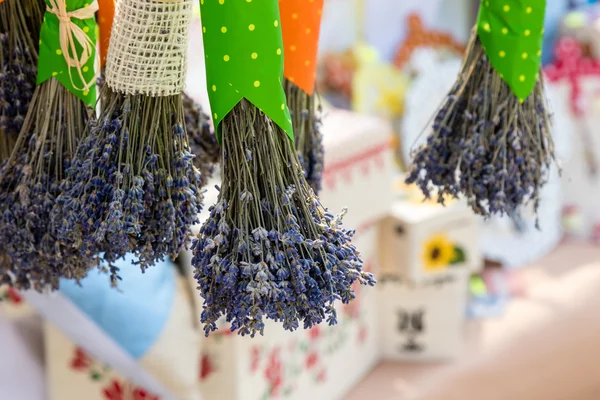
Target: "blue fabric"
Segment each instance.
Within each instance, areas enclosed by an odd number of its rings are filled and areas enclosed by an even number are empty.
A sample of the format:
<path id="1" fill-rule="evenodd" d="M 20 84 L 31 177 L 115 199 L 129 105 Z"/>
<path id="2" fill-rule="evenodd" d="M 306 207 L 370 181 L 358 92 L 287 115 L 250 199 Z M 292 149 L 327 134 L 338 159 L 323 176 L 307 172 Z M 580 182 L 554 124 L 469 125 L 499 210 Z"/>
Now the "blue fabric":
<path id="1" fill-rule="evenodd" d="M 161 334 L 171 312 L 176 288 L 177 271 L 171 262 L 162 262 L 148 269 L 143 275 L 138 266 L 130 264 L 134 258 L 127 258 L 117 263 L 120 270 L 120 275 L 123 279 L 119 284 L 118 289 L 111 289 L 107 275 L 93 271 L 81 282 L 81 286 L 69 280 L 60 281 L 61 292 L 74 303 L 117 343 L 134 358 L 139 359 L 151 348 Z"/>

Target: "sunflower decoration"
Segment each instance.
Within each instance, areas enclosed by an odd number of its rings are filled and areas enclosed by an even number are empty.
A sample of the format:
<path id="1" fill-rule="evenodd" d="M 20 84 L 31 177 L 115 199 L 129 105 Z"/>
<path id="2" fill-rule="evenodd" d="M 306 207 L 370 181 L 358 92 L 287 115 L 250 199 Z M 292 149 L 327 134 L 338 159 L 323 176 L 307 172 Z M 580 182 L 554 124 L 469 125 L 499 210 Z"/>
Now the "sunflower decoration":
<path id="1" fill-rule="evenodd" d="M 465 262 L 465 257 L 464 252 L 461 247 L 457 246 L 449 240 L 448 236 L 441 234 L 436 234 L 428 239 L 424 244 L 423 261 L 424 269 L 429 272 L 435 272 L 443 270 L 451 266 Z"/>

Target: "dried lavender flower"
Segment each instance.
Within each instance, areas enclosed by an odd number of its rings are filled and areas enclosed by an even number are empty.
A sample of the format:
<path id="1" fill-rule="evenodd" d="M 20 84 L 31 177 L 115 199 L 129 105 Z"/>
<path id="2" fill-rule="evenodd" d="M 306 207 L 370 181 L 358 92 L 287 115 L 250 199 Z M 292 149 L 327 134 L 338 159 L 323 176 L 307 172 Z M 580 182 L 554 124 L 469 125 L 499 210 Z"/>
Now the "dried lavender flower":
<path id="1" fill-rule="evenodd" d="M 43 0 L 0 1 L 0 156 L 6 159 L 6 153 L 10 151 L 5 146 L 13 145 L 16 137 L 20 132 L 36 85 L 39 35 L 45 4 Z M 14 137 L 1 138 L 5 135 Z"/>
<path id="2" fill-rule="evenodd" d="M 323 207 L 306 181 L 296 155 L 287 135 L 257 108 L 243 99 L 222 121 L 222 143 L 221 164 L 223 180 L 217 203 L 210 208 L 210 215 L 202 226 L 198 237 L 193 246 L 193 265 L 201 294 L 205 301 L 201 318 L 207 335 L 217 328 L 216 323 L 222 315 L 231 323 L 231 330 L 243 335 L 263 334 L 265 317 L 281 323 L 285 329 L 294 331 L 302 321 L 304 328 L 309 328 L 325 320 L 330 324 L 337 323 L 335 299 L 347 303 L 355 298 L 352 284 L 356 281 L 366 285 L 375 285 L 375 279 L 371 274 L 363 271 L 361 257 L 351 241 L 354 232 L 344 229 L 341 224 L 342 215 L 333 215 Z"/>
<path id="3" fill-rule="evenodd" d="M 466 197 L 468 203 L 476 213 L 484 216 L 510 214 L 518 210 L 520 206 L 532 202 L 536 211 L 539 203 L 540 190 L 547 180 L 549 168 L 554 158 L 554 146 L 550 131 L 550 119 L 544 95 L 542 77 L 538 79 L 533 93 L 521 102 L 491 65 L 478 37 L 475 33 L 469 45 L 468 54 L 458 79 L 434 119 L 432 132 L 425 143 L 413 153 L 413 161 L 406 182 L 418 184 L 427 199 L 436 193 L 441 204 L 446 197 Z"/>
<path id="4" fill-rule="evenodd" d="M 185 125 L 181 95 L 160 96 L 130 95 L 115 91 L 106 83 L 101 89 L 102 112 L 97 121 L 91 124 L 68 173 L 68 180 L 59 199 L 63 220 L 59 229 L 64 243 L 80 250 L 86 256 L 102 254 L 105 261 L 112 263 L 130 253 L 136 257 L 142 270 L 169 256 L 175 257 L 191 238 L 189 227 L 197 222 L 203 198 L 199 186 L 202 178 L 200 172 L 191 164 L 194 157 L 190 152 Z M 118 271 L 112 267 L 112 281 L 116 281 Z"/>
<path id="5" fill-rule="evenodd" d="M 203 111 L 200 105 L 183 92 L 182 97 L 184 110 L 185 122 L 191 151 L 194 156 L 193 163 L 200 172 L 201 179 L 200 188 L 205 187 L 208 181 L 213 174 L 215 165 L 219 162 L 220 151 L 214 131 L 211 128 L 210 119 Z"/>
<path id="6" fill-rule="evenodd" d="M 201 106 L 185 93 L 181 93 L 184 111 L 185 124 L 191 153 L 194 155 L 193 164 L 200 172 L 200 188 L 204 188 L 213 174 L 215 166 L 219 163 L 220 151 L 215 134 L 210 125 L 210 117 L 204 113 Z M 100 90 L 104 83 L 103 75 L 97 79 L 98 87 Z"/>
<path id="7" fill-rule="evenodd" d="M 57 290 L 59 278 L 83 279 L 93 262 L 83 258 L 71 248 L 60 244 L 51 226 L 56 217 L 54 209 L 65 175 L 89 118 L 93 117 L 93 112 L 79 99 L 52 77 L 37 87 L 12 156 L 4 162 L 0 171 L 0 241 L 12 264 L 2 269 L 3 282 L 21 289 L 33 288 L 41 292 L 47 287 Z"/>
<path id="8" fill-rule="evenodd" d="M 322 109 L 316 94 L 310 95 L 288 79 L 286 77 L 283 84 L 287 99 L 288 107 L 290 111 L 295 137 L 295 146 L 298 157 L 305 174 L 306 180 L 317 195 L 321 189 L 322 183 L 322 176 L 324 168 L 324 153 L 323 138 L 321 132 L 321 121 Z"/>

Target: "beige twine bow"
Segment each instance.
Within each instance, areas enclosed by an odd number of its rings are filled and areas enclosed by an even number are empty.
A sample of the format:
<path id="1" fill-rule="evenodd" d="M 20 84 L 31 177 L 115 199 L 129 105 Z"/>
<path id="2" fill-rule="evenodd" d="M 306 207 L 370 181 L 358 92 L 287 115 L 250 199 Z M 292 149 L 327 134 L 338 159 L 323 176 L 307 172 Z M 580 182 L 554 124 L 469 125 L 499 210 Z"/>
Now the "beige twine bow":
<path id="1" fill-rule="evenodd" d="M 99 8 L 97 0 L 93 0 L 91 4 L 83 8 L 69 12 L 67 12 L 66 3 L 67 0 L 48 0 L 47 11 L 57 16 L 59 23 L 60 45 L 62 53 L 69 68 L 69 76 L 74 89 L 83 91 L 87 91 L 95 84 L 96 76 L 94 76 L 90 82 L 86 82 L 82 69 L 83 67 L 94 53 L 95 45 L 92 39 L 77 25 L 71 19 L 73 18 L 81 20 L 95 18 L 95 13 Z M 76 68 L 78 74 L 83 84 L 83 88 L 78 88 L 74 83 L 70 68 Z M 77 57 L 76 42 L 82 47 L 81 57 Z"/>

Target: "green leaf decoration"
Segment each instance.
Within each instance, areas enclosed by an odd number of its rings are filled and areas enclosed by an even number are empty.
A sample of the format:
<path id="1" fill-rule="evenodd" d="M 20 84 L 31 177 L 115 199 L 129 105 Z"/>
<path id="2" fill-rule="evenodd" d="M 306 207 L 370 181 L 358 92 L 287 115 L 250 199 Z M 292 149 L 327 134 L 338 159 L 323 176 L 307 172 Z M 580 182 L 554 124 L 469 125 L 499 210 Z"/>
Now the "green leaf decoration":
<path id="1" fill-rule="evenodd" d="M 213 119 L 219 142 L 221 138 L 220 124 L 224 117 L 244 98 L 252 103 L 276 123 L 293 140 L 292 124 L 282 83 L 284 64 L 283 45 L 278 0 L 200 0 L 206 66 L 207 84 Z"/>
<path id="2" fill-rule="evenodd" d="M 58 17 L 52 13 L 46 11 L 40 33 L 37 85 L 53 77 L 74 94 L 88 105 L 94 105 L 96 101 L 96 85 L 92 85 L 88 90 L 81 90 L 85 85 L 76 68 L 69 67 L 65 59 L 60 43 L 60 25 Z M 83 19 L 71 18 L 72 22 L 78 26 L 94 43 L 93 49 L 88 60 L 82 68 L 81 73 L 86 82 L 91 82 L 95 76 L 95 57 L 98 27 L 95 18 Z M 66 0 L 67 12 L 83 9 L 91 4 L 91 0 Z M 76 42 L 75 46 L 78 57 L 82 54 L 82 46 Z M 50 5 L 49 0 L 45 4 Z"/>
<path id="3" fill-rule="evenodd" d="M 455 245 L 454 250 L 454 256 L 450 263 L 450 265 L 454 265 L 459 264 L 466 262 L 466 256 L 464 250 L 460 247 Z"/>
<path id="4" fill-rule="evenodd" d="M 538 79 L 541 65 L 541 56 L 543 40 L 546 0 L 482 0 L 479 12 L 477 31 L 480 40 L 493 67 L 512 90 L 515 95 L 522 101 L 532 93 Z"/>

